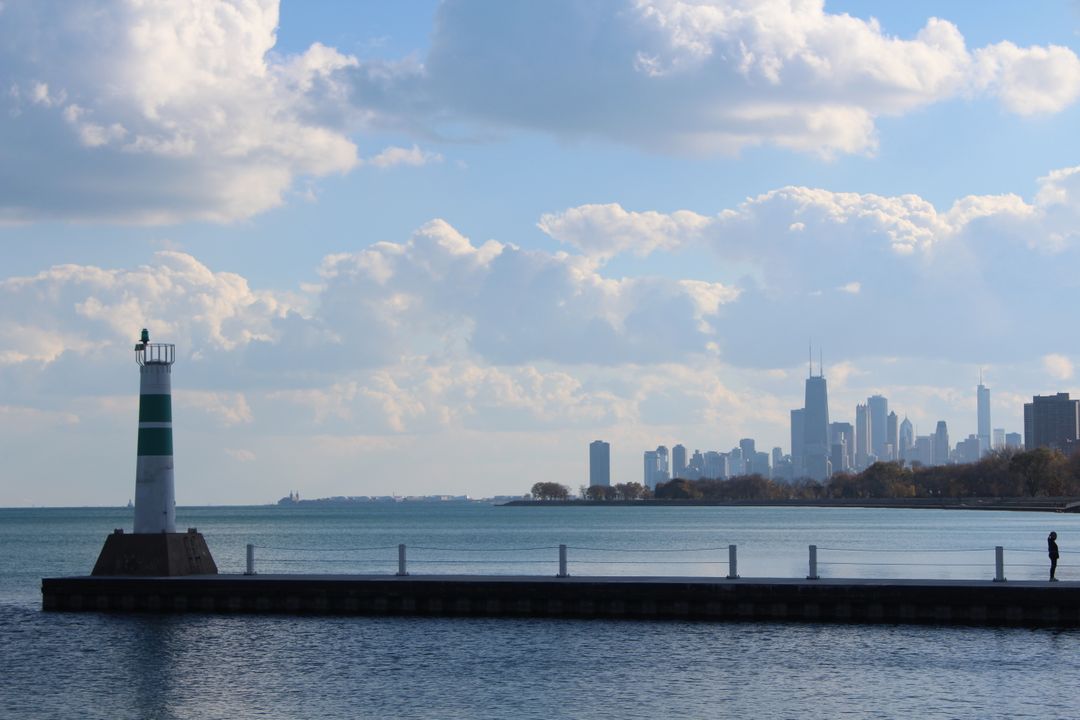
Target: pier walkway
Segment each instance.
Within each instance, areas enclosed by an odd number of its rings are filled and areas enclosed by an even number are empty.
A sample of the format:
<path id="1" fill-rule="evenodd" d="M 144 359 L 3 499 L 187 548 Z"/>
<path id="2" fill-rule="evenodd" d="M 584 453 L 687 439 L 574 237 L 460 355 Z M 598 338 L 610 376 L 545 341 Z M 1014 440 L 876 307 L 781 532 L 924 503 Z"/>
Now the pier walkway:
<path id="1" fill-rule="evenodd" d="M 695 577 L 431 575 L 368 575 L 262 574 L 170 577 L 83 577 L 49 578 L 42 581 L 43 610 L 52 611 L 251 613 L 556 618 L 685 619 L 708 621 L 784 621 L 1080 627 L 1080 582 L 961 580 L 733 578 Z"/>

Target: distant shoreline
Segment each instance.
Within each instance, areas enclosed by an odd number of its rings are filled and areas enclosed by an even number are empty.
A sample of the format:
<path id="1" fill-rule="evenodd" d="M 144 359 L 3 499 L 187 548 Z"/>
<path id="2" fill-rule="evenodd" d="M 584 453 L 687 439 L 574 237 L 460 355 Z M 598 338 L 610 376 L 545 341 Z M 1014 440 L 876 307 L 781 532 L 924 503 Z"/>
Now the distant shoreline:
<path id="1" fill-rule="evenodd" d="M 1080 512 L 1080 497 L 1028 498 L 987 498 L 844 498 L 805 500 L 732 500 L 662 499 L 597 501 L 576 499 L 568 500 L 518 500 L 502 503 L 500 507 L 550 507 L 561 506 L 618 507 L 658 506 L 666 507 L 768 507 L 877 508 L 971 510 L 1002 510 L 1024 512 Z"/>

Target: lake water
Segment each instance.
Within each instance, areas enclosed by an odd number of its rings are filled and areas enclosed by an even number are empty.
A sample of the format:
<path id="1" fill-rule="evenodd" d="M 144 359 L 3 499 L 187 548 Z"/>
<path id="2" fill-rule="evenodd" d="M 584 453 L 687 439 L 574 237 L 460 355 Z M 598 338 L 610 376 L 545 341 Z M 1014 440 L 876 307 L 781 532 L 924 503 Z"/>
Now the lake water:
<path id="1" fill-rule="evenodd" d="M 891 717 L 952 718 L 1074 718 L 1080 716 L 1078 631 L 897 626 L 556 620 L 45 614 L 40 611 L 40 577 L 87 573 L 112 527 L 131 527 L 130 509 L 0 509 L 0 717 L 7 718 L 781 718 Z M 1080 517 L 1038 513 L 829 508 L 502 508 L 479 504 L 402 504 L 343 507 L 179 508 L 178 524 L 202 530 L 222 572 L 241 572 L 246 543 L 254 543 L 260 572 L 395 572 L 398 542 L 407 544 L 411 573 L 555 574 L 558 544 L 567 544 L 573 575 L 724 575 L 728 544 L 737 544 L 740 576 L 802 577 L 807 573 L 807 545 L 818 544 L 821 575 L 837 577 L 993 577 L 993 546 L 1005 546 L 1008 579 L 1041 579 L 1046 575 L 1045 536 L 1056 529 L 1063 554 L 1059 578 L 1080 581 Z"/>

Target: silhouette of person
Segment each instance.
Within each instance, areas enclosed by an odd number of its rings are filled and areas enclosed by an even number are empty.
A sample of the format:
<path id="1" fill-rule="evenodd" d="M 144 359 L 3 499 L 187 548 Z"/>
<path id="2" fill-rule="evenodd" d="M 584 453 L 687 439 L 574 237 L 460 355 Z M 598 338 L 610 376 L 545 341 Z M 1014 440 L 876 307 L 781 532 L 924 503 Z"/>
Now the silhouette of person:
<path id="1" fill-rule="evenodd" d="M 1050 581 L 1056 581 L 1055 574 L 1057 564 L 1059 557 L 1059 550 L 1056 541 L 1056 532 L 1050 532 L 1047 540 L 1048 542 L 1048 553 L 1050 561 Z"/>

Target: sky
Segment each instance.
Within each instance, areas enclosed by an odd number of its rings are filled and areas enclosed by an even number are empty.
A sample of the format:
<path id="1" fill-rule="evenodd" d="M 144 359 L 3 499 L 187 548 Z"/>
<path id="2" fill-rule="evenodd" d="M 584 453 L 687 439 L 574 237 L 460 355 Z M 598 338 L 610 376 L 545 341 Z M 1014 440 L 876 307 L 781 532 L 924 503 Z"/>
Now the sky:
<path id="1" fill-rule="evenodd" d="M 975 432 L 978 377 L 992 390 L 992 426 L 1022 432 L 1022 403 L 1033 395 L 1076 390 L 1080 335 L 1074 331 L 1080 274 L 1080 4 L 1073 2 L 825 2 L 809 0 L 356 3 L 343 1 L 185 0 L 181 2 L 0 0 L 0 505 L 117 505 L 133 497 L 139 375 L 132 350 L 141 328 L 178 348 L 173 377 L 177 502 L 182 505 L 271 502 L 284 495 L 520 494 L 539 481 L 586 484 L 589 441 L 610 441 L 614 482 L 642 481 L 642 452 L 661 444 L 726 452 L 745 436 L 789 452 L 789 411 L 801 406 L 809 342 L 829 383 L 831 421 L 853 421 L 855 404 L 880 393 L 924 435 L 945 419 L 953 442 Z"/>

